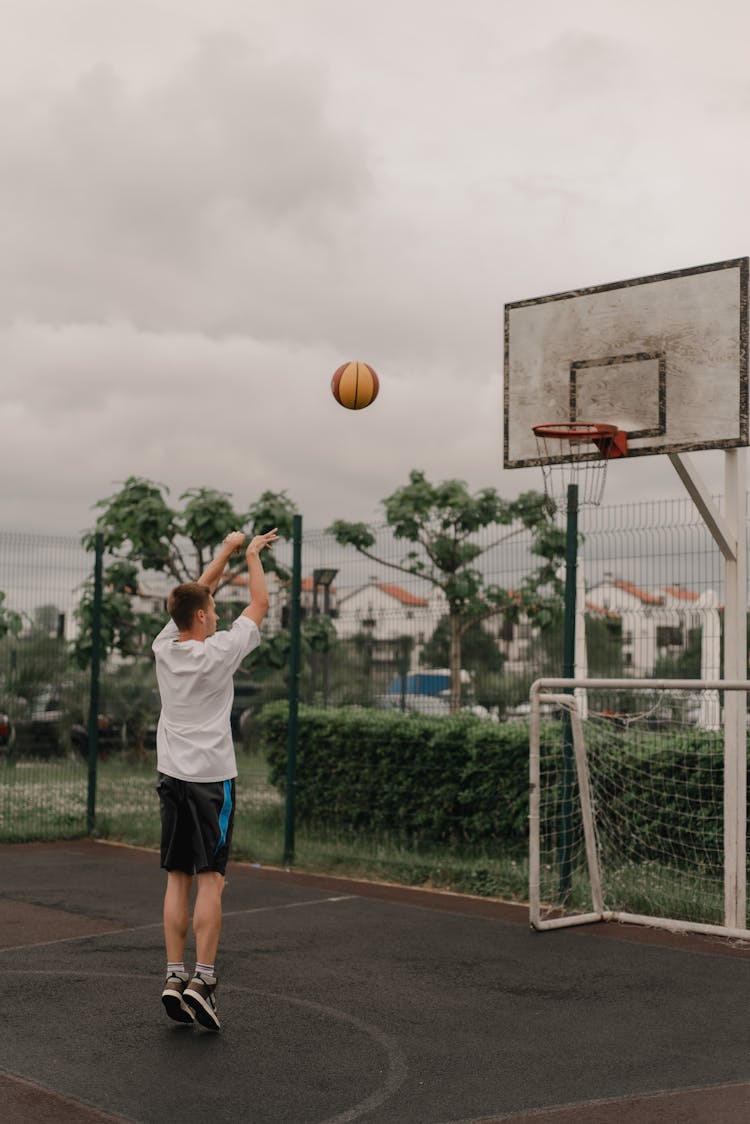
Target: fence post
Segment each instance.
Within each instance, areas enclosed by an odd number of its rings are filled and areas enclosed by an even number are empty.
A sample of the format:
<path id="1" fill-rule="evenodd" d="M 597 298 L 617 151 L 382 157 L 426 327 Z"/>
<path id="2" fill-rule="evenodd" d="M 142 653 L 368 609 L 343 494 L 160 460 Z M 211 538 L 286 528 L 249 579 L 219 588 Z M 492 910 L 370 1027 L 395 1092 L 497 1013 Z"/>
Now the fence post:
<path id="1" fill-rule="evenodd" d="M 88 735 L 88 785 L 87 808 L 87 830 L 90 835 L 95 827 L 98 749 L 98 728 L 101 634 L 102 578 L 103 550 L 103 534 L 97 533 L 95 539 L 94 592 L 92 610 L 91 633 L 91 660 Z"/>
<path id="2" fill-rule="evenodd" d="M 570 483 L 567 488 L 566 561 L 563 672 L 563 678 L 574 678 L 575 672 L 578 543 L 578 486 Z M 574 751 L 570 711 L 566 707 L 563 713 L 563 738 L 560 787 L 559 857 L 560 865 L 560 897 L 563 902 L 570 893 L 572 882 L 572 855 L 571 826 L 573 806 L 572 797 L 574 765 Z"/>
<path id="3" fill-rule="evenodd" d="M 295 800 L 298 702 L 299 697 L 300 649 L 300 627 L 302 516 L 296 514 L 293 518 L 293 558 L 290 611 L 289 692 L 285 815 L 284 863 L 289 865 L 293 861 L 295 844 Z"/>

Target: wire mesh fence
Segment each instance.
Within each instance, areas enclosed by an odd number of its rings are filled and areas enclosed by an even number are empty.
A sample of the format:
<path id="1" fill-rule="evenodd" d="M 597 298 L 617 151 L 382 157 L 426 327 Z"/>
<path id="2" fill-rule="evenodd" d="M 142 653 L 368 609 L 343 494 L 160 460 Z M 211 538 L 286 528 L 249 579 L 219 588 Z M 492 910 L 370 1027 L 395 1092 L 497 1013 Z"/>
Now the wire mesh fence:
<path id="1" fill-rule="evenodd" d="M 59 838 L 87 832 L 90 671 L 70 658 L 82 628 L 76 613 L 93 570 L 93 558 L 76 539 L 0 533 L 0 840 Z M 415 545 L 380 525 L 366 554 L 339 543 L 328 531 L 304 531 L 301 606 L 303 641 L 299 686 L 301 703 L 334 713 L 342 707 L 447 719 L 451 710 L 449 673 L 451 642 L 448 605 L 442 584 L 414 566 Z M 581 513 L 579 561 L 585 587 L 579 608 L 586 625 L 586 644 L 578 674 L 719 677 L 724 590 L 720 555 L 698 513 L 687 499 L 588 509 Z M 158 840 L 158 806 L 155 791 L 155 730 L 159 706 L 149 642 L 163 615 L 169 584 L 162 575 L 143 572 L 132 598 L 144 632 L 135 654 L 109 653 L 102 666 L 98 714 L 99 752 L 96 775 L 96 831 L 150 846 Z M 506 609 L 462 631 L 460 708 L 488 726 L 525 722 L 530 684 L 540 675 L 559 675 L 562 661 L 562 610 L 542 626 L 513 605 L 513 596 L 538 565 L 530 532 L 516 528 L 488 528 L 475 536 L 479 552 L 474 564 L 480 583 L 507 591 Z M 269 783 L 261 714 L 266 703 L 288 697 L 285 639 L 289 632 L 290 585 L 274 575 L 269 578 L 271 605 L 263 630 L 268 659 L 251 660 L 237 675 L 232 727 L 239 753 L 239 804 L 235 835 L 239 855 L 271 861 L 282 857 L 284 787 Z M 327 862 L 346 851 L 351 839 L 317 824 L 317 842 Z M 223 626 L 241 609 L 243 589 L 233 582 L 216 598 Z M 486 853 L 508 851 L 518 883 L 518 854 L 526 842 L 523 829 L 518 840 L 486 843 L 480 867 L 486 869 Z M 280 542 L 275 551 L 280 566 L 291 569 L 292 544 Z M 419 783 L 440 787 L 440 766 L 432 755 L 432 772 Z M 701 716 L 705 729 L 717 728 L 718 716 L 710 710 Z M 365 839 L 369 826 L 363 820 L 357 833 Z"/>
<path id="2" fill-rule="evenodd" d="M 5 534 L 0 535 L 0 750 L 0 838 L 7 841 L 64 837 L 83 834 L 86 830 L 87 784 L 88 770 L 85 756 L 88 677 L 69 663 L 69 646 L 75 630 L 74 614 L 82 585 L 91 572 L 92 562 L 77 539 Z"/>
<path id="3" fill-rule="evenodd" d="M 586 660 L 589 674 L 684 675 L 718 659 L 724 589 L 720 554 L 701 518 L 688 499 L 589 509 L 581 512 L 579 563 L 586 591 L 581 608 L 586 628 Z M 387 527 L 381 527 L 368 557 L 341 546 L 323 531 L 304 534 L 303 613 L 329 617 L 335 641 L 325 656 L 313 653 L 305 671 L 301 697 L 326 705 L 354 703 L 442 713 L 448 704 L 444 692 L 429 703 L 420 690 L 434 691 L 423 670 L 446 668 L 449 660 L 448 607 L 440 587 L 408 571 L 414 544 L 394 539 Z M 562 658 L 562 615 L 541 628 L 523 614 L 498 613 L 463 634 L 464 702 L 501 719 L 526 704 L 529 684 L 540 674 L 559 674 Z M 502 538 L 488 530 L 476 538 L 483 552 L 477 562 L 486 583 L 517 591 L 535 565 L 530 534 L 521 532 Z M 321 583 L 333 574 L 330 587 Z M 707 673 L 718 675 L 718 666 Z"/>

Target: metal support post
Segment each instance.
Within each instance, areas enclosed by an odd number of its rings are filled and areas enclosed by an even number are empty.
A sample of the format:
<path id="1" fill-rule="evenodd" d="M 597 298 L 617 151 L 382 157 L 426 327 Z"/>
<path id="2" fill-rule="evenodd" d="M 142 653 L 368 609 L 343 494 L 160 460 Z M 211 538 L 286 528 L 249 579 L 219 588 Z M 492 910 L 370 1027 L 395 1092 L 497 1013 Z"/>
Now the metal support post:
<path id="1" fill-rule="evenodd" d="M 87 804 L 87 830 L 90 835 L 95 829 L 98 750 L 98 732 L 101 638 L 101 621 L 103 570 L 103 535 L 98 532 L 95 536 L 95 550 L 94 583 L 91 628 L 91 656 L 88 728 L 88 781 Z"/>
<path id="2" fill-rule="evenodd" d="M 746 928 L 746 850 L 747 754 L 746 741 L 747 719 L 747 700 L 743 692 L 727 691 L 724 695 L 725 786 L 724 799 L 725 883 L 725 925 L 734 928 Z M 746 500 L 746 450 L 742 448 L 725 451 L 725 479 L 726 515 L 736 546 L 735 557 L 725 559 L 725 600 L 724 679 L 747 679 L 747 591 Z"/>
<path id="3" fill-rule="evenodd" d="M 302 545 L 302 517 L 296 514 L 293 518 L 293 557 L 290 614 L 289 685 L 289 709 L 287 735 L 287 756 L 285 814 L 284 863 L 289 864 L 293 861 L 295 845 L 295 806 L 297 727 L 299 692 L 300 652 L 301 551 Z"/>

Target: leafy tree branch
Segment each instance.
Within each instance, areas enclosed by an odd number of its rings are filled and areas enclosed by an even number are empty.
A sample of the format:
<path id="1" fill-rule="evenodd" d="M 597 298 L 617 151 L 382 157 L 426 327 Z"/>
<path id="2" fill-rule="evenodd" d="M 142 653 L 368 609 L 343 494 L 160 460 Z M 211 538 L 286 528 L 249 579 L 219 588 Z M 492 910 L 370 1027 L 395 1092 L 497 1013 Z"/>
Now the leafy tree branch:
<path id="1" fill-rule="evenodd" d="M 399 562 L 383 557 L 374 549 L 377 539 L 369 525 L 336 520 L 328 530 L 340 545 L 351 545 L 364 556 L 381 565 L 421 579 L 441 590 L 447 603 L 450 638 L 451 712 L 460 708 L 461 638 L 481 621 L 501 613 L 514 619 L 523 610 L 543 628 L 560 605 L 561 585 L 556 573 L 565 553 L 565 535 L 553 524 L 542 494 L 528 491 L 512 501 L 504 500 L 493 488 L 485 488 L 472 495 L 461 480 L 448 480 L 436 485 L 429 482 L 422 471 L 412 470 L 408 483 L 383 501 L 386 520 L 395 537 L 415 545 Z M 524 579 L 517 590 L 507 590 L 489 583 L 475 563 L 483 555 L 526 531 L 532 535 L 531 552 L 541 559 L 540 565 Z M 492 526 L 505 526 L 508 530 L 486 546 L 477 541 L 476 534 Z"/>

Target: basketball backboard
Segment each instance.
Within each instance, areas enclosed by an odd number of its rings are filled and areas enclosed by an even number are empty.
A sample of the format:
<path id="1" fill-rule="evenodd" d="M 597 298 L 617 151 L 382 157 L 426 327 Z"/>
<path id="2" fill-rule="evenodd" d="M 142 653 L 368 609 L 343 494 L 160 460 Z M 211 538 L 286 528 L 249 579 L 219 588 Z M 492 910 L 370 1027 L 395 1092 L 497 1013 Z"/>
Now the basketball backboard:
<path id="1" fill-rule="evenodd" d="M 628 457 L 748 445 L 748 257 L 511 303 L 505 306 L 504 465 L 507 469 L 542 464 L 532 426 L 539 423 L 598 422 L 613 424 L 627 433 Z"/>

